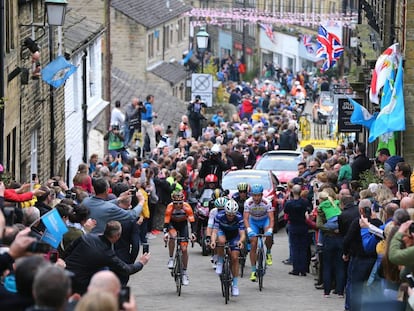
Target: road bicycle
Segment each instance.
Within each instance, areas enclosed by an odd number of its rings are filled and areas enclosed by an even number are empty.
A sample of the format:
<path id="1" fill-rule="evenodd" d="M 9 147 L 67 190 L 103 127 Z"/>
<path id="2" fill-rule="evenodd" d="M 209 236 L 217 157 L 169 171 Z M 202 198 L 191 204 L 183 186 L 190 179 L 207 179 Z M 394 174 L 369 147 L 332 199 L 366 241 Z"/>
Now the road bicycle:
<path id="1" fill-rule="evenodd" d="M 266 254 L 265 245 L 266 235 L 262 234 L 257 234 L 259 235 L 256 235 L 258 239 L 258 244 L 256 253 L 257 253 L 256 274 L 258 280 L 259 286 L 259 290 L 262 291 L 263 285 L 263 279 L 266 272 L 267 265 L 266 262 Z"/>
<path id="2" fill-rule="evenodd" d="M 174 279 L 176 286 L 176 291 L 179 297 L 181 294 L 181 290 L 183 283 L 183 254 L 181 246 L 181 242 L 187 242 L 189 238 L 182 237 L 178 237 L 176 238 L 169 238 L 175 240 L 176 240 L 176 247 L 174 261 L 173 267 L 171 270 L 171 275 Z M 165 241 L 165 247 L 167 247 L 167 241 Z"/>
<path id="3" fill-rule="evenodd" d="M 229 242 L 227 242 L 223 245 L 217 245 L 217 247 L 224 247 L 223 267 L 222 272 L 220 275 L 220 279 L 222 294 L 225 299 L 225 303 L 227 304 L 229 300 L 230 296 L 230 292 L 232 284 L 231 262 L 231 256 L 229 255 L 230 251 L 230 247 Z"/>
<path id="4" fill-rule="evenodd" d="M 300 133 L 301 131 L 302 140 L 309 140 L 311 137 L 311 123 L 309 119 L 308 118 L 310 114 L 308 113 L 302 113 L 299 117 L 298 121 L 299 129 Z"/>

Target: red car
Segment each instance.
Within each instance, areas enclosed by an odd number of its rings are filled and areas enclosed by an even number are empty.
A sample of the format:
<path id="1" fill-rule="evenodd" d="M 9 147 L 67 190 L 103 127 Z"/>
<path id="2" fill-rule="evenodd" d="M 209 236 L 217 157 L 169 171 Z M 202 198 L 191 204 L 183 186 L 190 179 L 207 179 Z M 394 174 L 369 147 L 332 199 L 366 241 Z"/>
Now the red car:
<path id="1" fill-rule="evenodd" d="M 301 153 L 297 151 L 269 151 L 264 154 L 255 164 L 254 169 L 258 170 L 262 170 L 271 171 L 277 178 L 281 184 L 286 185 L 289 181 L 298 176 L 297 165 L 302 161 L 301 157 Z"/>

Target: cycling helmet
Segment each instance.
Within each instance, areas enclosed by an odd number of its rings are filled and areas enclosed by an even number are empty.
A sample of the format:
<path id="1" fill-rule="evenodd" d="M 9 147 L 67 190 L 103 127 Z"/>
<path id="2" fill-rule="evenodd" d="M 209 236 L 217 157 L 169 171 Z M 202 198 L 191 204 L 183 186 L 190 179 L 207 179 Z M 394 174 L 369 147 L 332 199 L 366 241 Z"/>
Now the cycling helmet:
<path id="1" fill-rule="evenodd" d="M 243 182 L 242 182 L 238 184 L 237 187 L 238 191 L 248 191 L 249 185 L 247 183 Z"/>
<path id="2" fill-rule="evenodd" d="M 236 201 L 231 199 L 232 200 L 228 200 L 225 206 L 225 212 L 228 214 L 236 214 L 238 210 L 239 206 L 237 202 Z"/>
<path id="3" fill-rule="evenodd" d="M 260 184 L 255 184 L 251 186 L 251 194 L 262 194 L 263 192 L 263 186 Z"/>
<path id="4" fill-rule="evenodd" d="M 221 197 L 217 198 L 214 202 L 214 205 L 217 209 L 222 210 L 220 209 L 224 209 L 229 200 L 227 198 L 223 197 Z"/>
<path id="5" fill-rule="evenodd" d="M 218 182 L 218 177 L 216 175 L 212 174 L 208 174 L 205 178 L 205 182 L 208 183 L 214 183 Z"/>
<path id="6" fill-rule="evenodd" d="M 223 196 L 223 192 L 220 188 L 216 188 L 216 190 L 215 188 L 212 194 L 211 197 L 212 200 L 215 200 Z"/>
<path id="7" fill-rule="evenodd" d="M 184 194 L 180 191 L 176 191 L 172 193 L 171 196 L 172 200 L 175 201 L 183 201 L 184 199 Z"/>

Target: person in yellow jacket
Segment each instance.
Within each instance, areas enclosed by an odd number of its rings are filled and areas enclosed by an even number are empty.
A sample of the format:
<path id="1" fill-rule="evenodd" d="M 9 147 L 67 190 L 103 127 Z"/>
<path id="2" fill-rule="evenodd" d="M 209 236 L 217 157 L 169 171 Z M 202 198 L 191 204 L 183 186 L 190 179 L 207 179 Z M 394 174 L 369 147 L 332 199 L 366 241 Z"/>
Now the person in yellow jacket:
<path id="1" fill-rule="evenodd" d="M 137 222 L 139 226 L 139 230 L 140 244 L 143 245 L 143 253 L 148 252 L 148 239 L 147 241 L 148 226 L 150 215 L 150 211 L 148 202 L 149 198 L 147 191 L 140 186 L 142 185 L 138 182 L 136 185 L 137 189 L 142 195 L 144 197 L 144 201 L 142 211 L 139 217 Z"/>

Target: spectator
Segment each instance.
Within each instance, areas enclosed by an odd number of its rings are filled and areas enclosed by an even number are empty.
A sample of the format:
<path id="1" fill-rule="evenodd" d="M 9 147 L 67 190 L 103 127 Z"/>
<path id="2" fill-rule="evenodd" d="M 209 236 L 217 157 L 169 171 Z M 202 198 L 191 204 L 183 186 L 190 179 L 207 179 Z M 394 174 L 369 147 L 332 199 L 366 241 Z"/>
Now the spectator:
<path id="1" fill-rule="evenodd" d="M 396 176 L 397 180 L 397 188 L 399 193 L 400 191 L 400 194 L 409 193 L 411 192 L 410 181 L 410 177 L 412 172 L 411 170 L 411 166 L 406 162 L 398 162 L 395 167 L 394 175 Z"/>
<path id="2" fill-rule="evenodd" d="M 83 190 L 88 192 L 89 194 L 93 193 L 92 180 L 89 174 L 88 173 L 88 168 L 87 164 L 83 163 L 79 164 L 77 172 L 73 179 L 73 183 L 75 187 L 79 187 Z"/>
<path id="3" fill-rule="evenodd" d="M 112 126 L 117 125 L 121 127 L 125 122 L 125 115 L 120 108 L 121 107 L 121 103 L 120 100 L 116 100 L 115 103 L 115 107 L 112 109 L 111 114 L 110 126 Z"/>
<path id="4" fill-rule="evenodd" d="M 113 125 L 110 130 L 104 135 L 103 139 L 108 141 L 108 150 L 113 159 L 120 158 L 125 162 L 128 160 L 128 153 L 125 149 L 127 145 L 125 141 L 124 137 L 120 131 L 120 129 L 119 125 Z"/>
<path id="5" fill-rule="evenodd" d="M 145 140 L 147 135 L 148 135 L 149 141 L 149 149 L 145 150 L 151 153 L 153 152 L 153 151 L 156 147 L 156 142 L 155 133 L 153 125 L 153 119 L 157 117 L 157 113 L 153 112 L 154 95 L 148 95 L 146 98 L 146 102 L 144 103 L 145 111 L 141 112 L 141 123 L 142 137 L 143 143 Z M 144 155 L 144 146 L 141 150 L 141 157 L 145 156 Z"/>
<path id="6" fill-rule="evenodd" d="M 142 211 L 143 201 L 142 195 L 138 192 L 136 193 L 139 202 L 132 210 L 125 210 L 121 209 L 115 204 L 115 201 L 106 201 L 108 197 L 109 184 L 105 178 L 97 178 L 93 180 L 95 196 L 84 199 L 82 204 L 90 210 L 90 217 L 96 221 L 96 227 L 92 229 L 91 233 L 103 233 L 106 223 L 111 220 L 123 221 L 124 220 L 136 220 Z M 120 199 L 130 196 L 130 191 L 121 194 Z"/>
<path id="7" fill-rule="evenodd" d="M 187 108 L 189 116 L 189 120 L 192 134 L 192 137 L 198 140 L 202 133 L 201 128 L 201 120 L 204 120 L 205 118 L 203 114 L 203 110 L 207 107 L 205 103 L 201 101 L 201 96 L 196 94 L 195 99 L 195 100 L 190 102 Z"/>
<path id="8" fill-rule="evenodd" d="M 98 162 L 98 156 L 96 153 L 92 153 L 89 160 L 89 167 L 88 172 L 91 177 L 93 174 L 96 170 Z"/>
<path id="9" fill-rule="evenodd" d="M 298 139 L 298 137 L 296 133 L 296 126 L 293 124 L 289 124 L 287 130 L 285 130 L 280 134 L 279 145 L 279 150 L 293 150 L 293 151 L 297 149 Z"/>
<path id="10" fill-rule="evenodd" d="M 214 121 L 215 124 L 218 128 L 223 121 L 224 123 L 224 113 L 222 109 L 218 109 L 220 110 L 217 110 L 216 114 L 212 116 L 212 119 L 210 120 Z"/>
<path id="11" fill-rule="evenodd" d="M 83 296 L 77 304 L 75 311 L 119 311 L 117 300 L 114 296 L 109 293 L 105 292 L 100 292 L 94 291 L 96 292 L 87 293 Z"/>
<path id="12" fill-rule="evenodd" d="M 139 101 L 138 97 L 133 97 L 131 101 L 125 108 L 126 115 L 124 129 L 125 140 L 124 143 L 126 147 L 129 146 L 131 140 L 135 132 L 136 131 L 141 133 L 141 113 L 146 111 L 146 109 L 142 102 L 143 101 Z"/>
<path id="13" fill-rule="evenodd" d="M 150 254 L 143 254 L 137 263 L 128 264 L 121 260 L 116 254 L 114 250 L 114 244 L 118 241 L 121 236 L 122 230 L 121 224 L 117 221 L 109 221 L 106 225 L 103 235 L 86 234 L 73 243 L 66 251 L 66 255 L 65 260 L 67 269 L 75 274 L 73 281 L 73 291 L 80 294 L 84 294 L 93 275 L 104 268 L 108 268 L 119 276 L 123 276 L 133 274 L 141 270 L 150 258 Z"/>
<path id="14" fill-rule="evenodd" d="M 71 280 L 65 270 L 57 266 L 51 265 L 46 265 L 38 270 L 35 276 L 33 286 L 33 296 L 36 304 L 31 308 L 27 309 L 27 311 L 44 310 L 62 311 L 64 310 L 71 292 Z"/>
<path id="15" fill-rule="evenodd" d="M 404 158 L 401 158 L 403 157 L 397 155 L 391 156 L 390 151 L 386 148 L 380 148 L 377 153 L 377 157 L 378 161 L 384 164 L 384 168 L 386 173 L 394 172 L 396 164 L 399 162 L 404 162 Z"/>
<path id="16" fill-rule="evenodd" d="M 365 144 L 360 142 L 361 143 L 357 143 L 355 147 L 355 151 L 356 155 L 353 162 L 351 166 L 352 170 L 352 180 L 359 180 L 361 176 L 360 175 L 371 168 L 372 164 L 368 157 L 365 155 L 366 149 Z"/>

